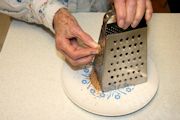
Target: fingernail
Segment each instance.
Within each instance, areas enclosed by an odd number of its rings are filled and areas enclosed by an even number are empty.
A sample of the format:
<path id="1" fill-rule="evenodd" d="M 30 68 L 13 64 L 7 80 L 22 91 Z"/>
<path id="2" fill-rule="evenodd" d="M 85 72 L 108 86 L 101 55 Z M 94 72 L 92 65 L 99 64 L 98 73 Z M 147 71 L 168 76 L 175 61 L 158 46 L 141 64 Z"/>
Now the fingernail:
<path id="1" fill-rule="evenodd" d="M 132 28 L 135 28 L 138 24 L 137 20 L 136 22 L 135 20 L 131 25 Z"/>
<path id="2" fill-rule="evenodd" d="M 118 22 L 118 26 L 122 28 L 124 27 L 124 20 L 120 19 Z"/>
<path id="3" fill-rule="evenodd" d="M 128 28 L 130 26 L 126 25 L 123 27 L 124 30 Z"/>
<path id="4" fill-rule="evenodd" d="M 101 50 L 101 49 L 100 45 L 97 46 L 99 46 L 95 51 L 91 51 L 91 54 L 96 55 L 94 54 L 99 54 Z"/>

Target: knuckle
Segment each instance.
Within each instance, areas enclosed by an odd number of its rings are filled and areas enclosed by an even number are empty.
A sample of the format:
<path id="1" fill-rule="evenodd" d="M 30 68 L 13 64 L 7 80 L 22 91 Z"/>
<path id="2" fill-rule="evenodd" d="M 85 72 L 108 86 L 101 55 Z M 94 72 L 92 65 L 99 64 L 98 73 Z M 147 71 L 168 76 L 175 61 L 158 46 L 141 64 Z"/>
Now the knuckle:
<path id="1" fill-rule="evenodd" d="M 63 46 L 62 46 L 61 42 L 58 41 L 57 40 L 55 45 L 57 50 L 61 50 Z"/>
<path id="2" fill-rule="evenodd" d="M 125 0 L 114 0 L 115 5 L 116 3 L 119 4 L 123 4 L 127 1 Z"/>
<path id="3" fill-rule="evenodd" d="M 133 7 L 132 8 L 136 7 L 137 1 L 135 0 L 130 0 L 129 3 L 129 7 Z"/>
<path id="4" fill-rule="evenodd" d="M 126 11 L 118 9 L 116 9 L 116 13 L 118 17 L 118 19 L 125 19 L 126 17 Z"/>
<path id="5" fill-rule="evenodd" d="M 124 12 L 120 12 L 118 15 L 118 18 L 121 19 L 125 19 L 126 17 L 125 13 Z"/>
<path id="6" fill-rule="evenodd" d="M 79 27 L 75 26 L 70 29 L 70 30 L 72 34 L 76 36 L 80 35 L 81 31 Z"/>

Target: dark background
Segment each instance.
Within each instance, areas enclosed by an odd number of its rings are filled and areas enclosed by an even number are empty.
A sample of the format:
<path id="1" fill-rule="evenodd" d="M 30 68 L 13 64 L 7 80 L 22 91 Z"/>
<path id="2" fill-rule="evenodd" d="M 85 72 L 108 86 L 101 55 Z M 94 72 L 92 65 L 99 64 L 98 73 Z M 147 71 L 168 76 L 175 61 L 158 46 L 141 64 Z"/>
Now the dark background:
<path id="1" fill-rule="evenodd" d="M 152 1 L 153 9 L 155 13 L 180 13 L 180 0 L 150 0 Z"/>
<path id="2" fill-rule="evenodd" d="M 180 1 L 178 0 L 168 0 L 169 7 L 171 12 L 176 13 L 180 13 Z"/>

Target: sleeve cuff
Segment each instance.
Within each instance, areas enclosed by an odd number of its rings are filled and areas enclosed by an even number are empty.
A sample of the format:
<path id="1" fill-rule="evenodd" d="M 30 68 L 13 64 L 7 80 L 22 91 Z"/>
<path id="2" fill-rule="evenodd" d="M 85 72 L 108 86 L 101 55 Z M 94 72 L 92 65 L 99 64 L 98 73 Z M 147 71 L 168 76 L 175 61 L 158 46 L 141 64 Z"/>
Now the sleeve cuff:
<path id="1" fill-rule="evenodd" d="M 44 12 L 45 18 L 43 22 L 44 26 L 45 26 L 50 29 L 54 34 L 55 32 L 53 26 L 53 22 L 54 16 L 59 9 L 62 8 L 67 8 L 59 2 L 57 1 L 49 3 L 48 3 L 46 8 Z"/>

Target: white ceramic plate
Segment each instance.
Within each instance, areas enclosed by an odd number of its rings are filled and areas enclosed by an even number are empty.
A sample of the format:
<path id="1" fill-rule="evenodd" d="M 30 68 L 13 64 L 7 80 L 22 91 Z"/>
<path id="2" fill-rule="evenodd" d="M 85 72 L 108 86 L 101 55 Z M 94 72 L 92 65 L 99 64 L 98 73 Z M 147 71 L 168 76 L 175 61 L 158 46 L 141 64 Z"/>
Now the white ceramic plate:
<path id="1" fill-rule="evenodd" d="M 95 114 L 107 116 L 118 116 L 128 114 L 136 111 L 142 108 L 149 103 L 156 93 L 158 86 L 159 82 L 157 77 L 157 73 L 155 67 L 155 66 L 152 60 L 148 59 L 148 82 L 134 86 L 128 86 L 127 84 L 127 87 L 116 90 L 103 93 L 104 92 L 97 92 L 90 82 L 89 77 L 90 71 L 91 73 L 91 68 L 85 68 L 81 70 L 74 70 L 70 68 L 67 64 L 64 64 L 62 72 L 62 77 L 63 85 L 62 83 L 65 92 L 69 99 L 78 106 L 86 110 Z"/>

